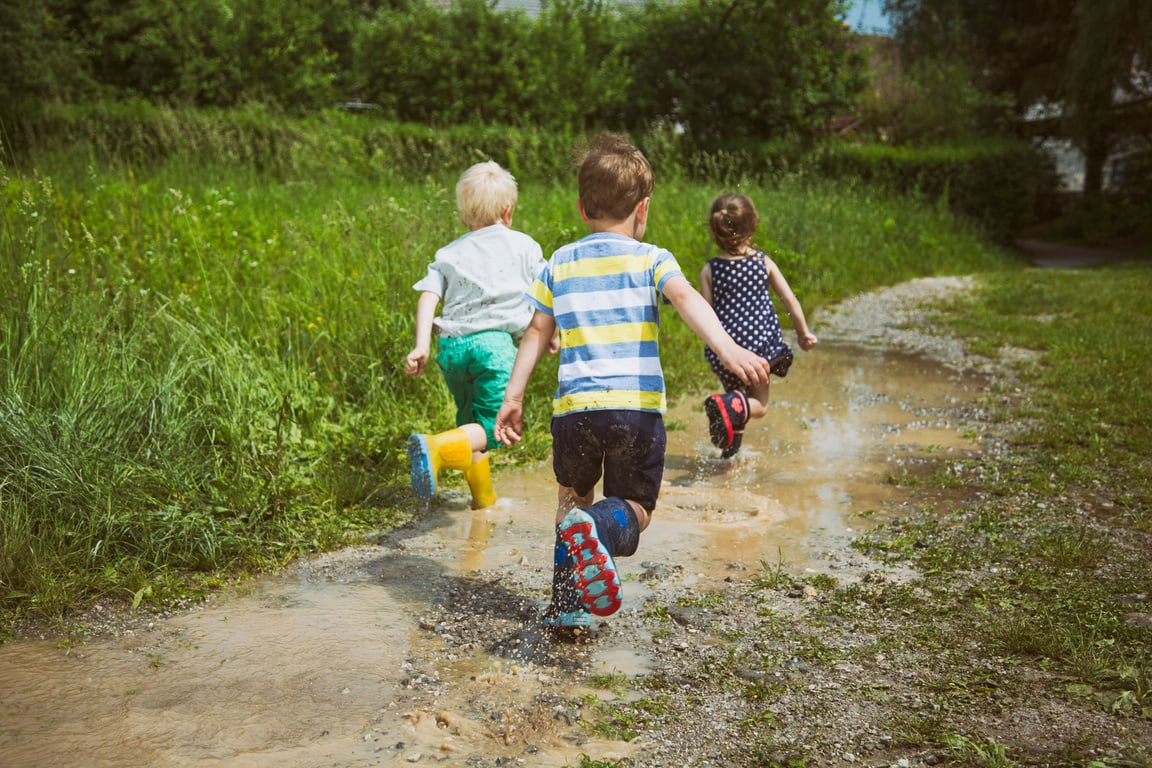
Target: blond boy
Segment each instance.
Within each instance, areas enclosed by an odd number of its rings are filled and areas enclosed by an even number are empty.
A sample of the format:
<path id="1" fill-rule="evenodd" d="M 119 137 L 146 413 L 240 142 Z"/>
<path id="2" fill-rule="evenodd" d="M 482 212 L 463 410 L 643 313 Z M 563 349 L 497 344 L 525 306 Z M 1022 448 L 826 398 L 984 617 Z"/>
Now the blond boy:
<path id="1" fill-rule="evenodd" d="M 437 251 L 424 277 L 412 287 L 420 292 L 416 312 L 416 343 L 404 362 L 407 375 L 421 377 L 429 359 L 433 330 L 438 336 L 437 361 L 457 408 L 456 428 L 437 434 L 412 434 L 407 441 L 412 487 L 417 496 L 428 501 L 435 496 L 440 469 L 462 470 L 469 485 L 474 510 L 489 506 L 497 500 L 491 480 L 488 450 L 500 444 L 494 435 L 494 423 L 517 351 L 516 347 L 534 312 L 524 295 L 544 265 L 541 246 L 530 237 L 510 228 L 518 194 L 514 177 L 495 162 L 483 162 L 466 169 L 456 187 L 458 215 L 470 231 Z"/>

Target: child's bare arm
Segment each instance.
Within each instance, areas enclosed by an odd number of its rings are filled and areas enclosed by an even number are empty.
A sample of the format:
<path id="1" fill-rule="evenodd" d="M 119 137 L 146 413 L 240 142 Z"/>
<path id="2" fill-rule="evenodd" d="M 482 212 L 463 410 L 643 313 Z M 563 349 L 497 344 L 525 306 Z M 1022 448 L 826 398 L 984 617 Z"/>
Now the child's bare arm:
<path id="1" fill-rule="evenodd" d="M 430 352 L 431 337 L 436 308 L 440 301 L 440 297 L 435 293 L 428 291 L 422 291 L 418 300 L 415 323 L 416 337 L 416 343 L 411 352 L 407 355 L 405 363 L 405 371 L 407 375 L 419 377 L 423 372 L 427 364 Z"/>
<path id="2" fill-rule="evenodd" d="M 523 431 L 523 399 L 532 373 L 542 357 L 548 352 L 556 329 L 554 317 L 536 309 L 521 341 L 505 392 L 504 401 L 497 415 L 494 428 L 494 436 L 507 446 L 520 441 Z"/>
<path id="3" fill-rule="evenodd" d="M 724 329 L 711 306 L 699 292 L 681 275 L 667 279 L 662 292 L 672 304 L 680 316 L 689 326 L 717 355 L 722 363 L 745 383 L 753 386 L 769 382 L 770 371 L 768 362 L 758 355 L 736 344 Z"/>
<path id="4" fill-rule="evenodd" d="M 818 343 L 818 339 L 809 329 L 801 306 L 790 286 L 775 263 L 766 259 L 770 285 L 780 299 L 781 303 L 791 318 L 797 336 L 798 344 L 802 350 L 810 350 Z"/>
<path id="5" fill-rule="evenodd" d="M 713 301 L 712 282 L 712 271 L 710 265 L 706 263 L 701 271 L 700 280 L 700 292 L 709 305 L 714 305 Z"/>

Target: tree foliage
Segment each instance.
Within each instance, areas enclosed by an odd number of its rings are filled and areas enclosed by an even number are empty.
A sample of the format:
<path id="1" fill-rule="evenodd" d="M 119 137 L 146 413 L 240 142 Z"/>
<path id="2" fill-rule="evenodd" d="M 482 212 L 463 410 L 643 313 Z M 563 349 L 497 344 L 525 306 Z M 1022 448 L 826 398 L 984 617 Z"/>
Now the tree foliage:
<path id="1" fill-rule="evenodd" d="M 1018 120 L 1039 103 L 1057 107 L 1064 132 L 1086 153 L 1086 192 L 1093 194 L 1101 189 L 1101 169 L 1110 144 L 1133 127 L 1122 123 L 1115 107 L 1118 102 L 1133 96 L 1152 97 L 1152 5 L 1145 0 L 1007 0 L 998 4 L 981 0 L 887 0 L 885 6 L 892 19 L 906 62 L 911 66 L 953 61 L 962 65 L 953 71 L 990 97 L 1003 99 Z"/>
<path id="2" fill-rule="evenodd" d="M 631 15 L 634 34 L 628 51 L 634 70 L 629 99 L 629 122 L 635 125 L 656 116 L 671 119 L 704 144 L 735 139 L 775 137 L 806 131 L 825 124 L 833 116 L 848 109 L 864 84 L 864 62 L 840 20 L 844 5 L 833 0 L 744 0 L 671 4 L 652 1 Z"/>
<path id="3" fill-rule="evenodd" d="M 427 0 L 402 0 L 393 6 L 381 8 L 361 32 L 357 65 L 359 91 L 367 99 L 383 107 L 387 113 L 401 120 L 446 124 L 461 122 L 514 122 L 526 25 L 520 14 L 494 14 L 483 0 L 465 0 L 443 12 Z"/>
<path id="4" fill-rule="evenodd" d="M 0 0 L 0 116 L 18 114 L 34 107 L 37 102 L 47 99 L 75 98 L 88 90 L 89 83 L 87 74 L 80 65 L 81 58 L 65 28 L 51 12 L 45 0 Z"/>
<path id="5" fill-rule="evenodd" d="M 370 102 L 391 119 L 441 125 L 473 122 L 582 130 L 594 128 L 643 128 L 659 122 L 675 122 L 700 140 L 760 139 L 807 132 L 848 107 L 862 83 L 862 62 L 851 46 L 840 0 L 685 0 L 630 7 L 616 0 L 547 0 L 538 16 L 499 8 L 487 0 L 302 0 L 289 4 L 273 0 L 0 0 L 0 94 L 6 101 L 91 98 L 142 99 L 160 104 L 226 106 L 255 102 L 286 112 L 308 111 L 342 102 Z"/>

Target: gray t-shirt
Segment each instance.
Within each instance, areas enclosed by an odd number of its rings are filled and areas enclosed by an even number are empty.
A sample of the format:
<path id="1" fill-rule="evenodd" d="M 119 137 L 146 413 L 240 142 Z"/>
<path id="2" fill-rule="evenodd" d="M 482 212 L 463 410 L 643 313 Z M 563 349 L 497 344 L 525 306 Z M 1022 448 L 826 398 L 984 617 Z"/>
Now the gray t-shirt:
<path id="1" fill-rule="evenodd" d="M 439 336 L 457 337 L 484 331 L 496 330 L 508 332 L 518 341 L 526 329 L 534 311 L 524 295 L 545 265 L 541 246 L 529 236 L 498 223 L 466 234 L 437 251 L 426 275 L 412 287 L 416 290 L 432 292 L 442 298 L 441 314 L 433 321 Z"/>

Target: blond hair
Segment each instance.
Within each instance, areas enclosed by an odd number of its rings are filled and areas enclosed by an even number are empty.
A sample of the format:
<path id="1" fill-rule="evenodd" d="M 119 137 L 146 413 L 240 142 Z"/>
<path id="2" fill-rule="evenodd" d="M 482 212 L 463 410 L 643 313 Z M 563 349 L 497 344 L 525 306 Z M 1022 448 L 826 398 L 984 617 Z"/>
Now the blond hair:
<path id="1" fill-rule="evenodd" d="M 456 198 L 458 214 L 463 223 L 471 229 L 476 229 L 498 223 L 505 211 L 510 207 L 514 207 L 517 201 L 517 185 L 513 176 L 493 160 L 473 165 L 462 174 L 456 186 Z"/>
<path id="2" fill-rule="evenodd" d="M 650 196 L 654 186 L 654 174 L 651 166 L 641 151 L 619 135 L 605 132 L 598 135 L 589 144 L 578 173 L 578 195 L 585 214 L 589 219 L 620 221 L 628 218 L 641 200 Z"/>
<path id="3" fill-rule="evenodd" d="M 751 241 L 759 222 L 759 215 L 751 200 L 744 195 L 736 193 L 724 193 L 716 197 L 712 204 L 709 217 L 710 232 L 715 243 L 726 253 L 732 255 L 741 255 L 745 246 L 751 246 Z"/>

